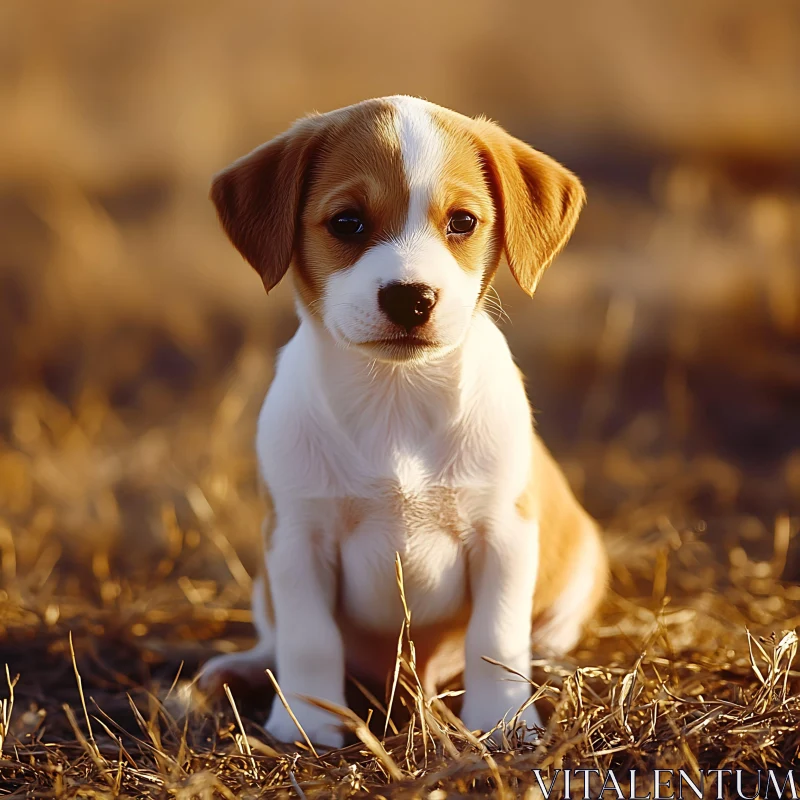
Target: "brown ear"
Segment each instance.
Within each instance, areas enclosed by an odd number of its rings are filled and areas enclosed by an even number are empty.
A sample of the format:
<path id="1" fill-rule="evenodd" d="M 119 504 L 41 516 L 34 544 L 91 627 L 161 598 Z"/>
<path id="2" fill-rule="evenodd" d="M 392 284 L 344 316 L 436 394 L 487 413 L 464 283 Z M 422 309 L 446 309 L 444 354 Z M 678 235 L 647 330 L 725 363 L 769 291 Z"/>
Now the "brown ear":
<path id="1" fill-rule="evenodd" d="M 479 134 L 485 146 L 484 156 L 500 200 L 503 225 L 505 251 L 510 268 L 516 280 L 523 290 L 532 295 L 543 272 L 566 243 L 572 233 L 585 200 L 585 192 L 578 178 L 551 158 L 508 134 L 495 124 L 485 120 L 478 120 Z"/>
<path id="2" fill-rule="evenodd" d="M 210 195 L 223 228 L 232 243 L 260 275 L 268 293 L 286 273 L 292 259 L 299 206 L 305 175 L 319 126 L 316 118 L 307 118 L 296 123 L 292 128 L 233 163 L 214 178 Z"/>

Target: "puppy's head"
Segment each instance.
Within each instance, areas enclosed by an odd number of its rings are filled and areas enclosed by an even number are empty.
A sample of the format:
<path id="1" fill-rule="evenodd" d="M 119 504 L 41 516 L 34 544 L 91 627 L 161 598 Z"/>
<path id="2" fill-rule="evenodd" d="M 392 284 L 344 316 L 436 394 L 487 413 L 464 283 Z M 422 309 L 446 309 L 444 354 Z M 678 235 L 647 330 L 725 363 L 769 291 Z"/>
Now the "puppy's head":
<path id="1" fill-rule="evenodd" d="M 474 120 L 415 98 L 395 97 L 368 101 L 336 111 L 299 120 L 291 129 L 231 165 L 214 179 L 211 196 L 230 241 L 259 273 L 268 292 L 293 265 L 298 297 L 310 315 L 318 319 L 337 342 L 364 352 L 370 358 L 391 361 L 421 361 L 454 349 L 462 340 L 504 253 L 519 286 L 532 295 L 542 273 L 570 236 L 585 196 L 576 176 L 487 120 Z"/>

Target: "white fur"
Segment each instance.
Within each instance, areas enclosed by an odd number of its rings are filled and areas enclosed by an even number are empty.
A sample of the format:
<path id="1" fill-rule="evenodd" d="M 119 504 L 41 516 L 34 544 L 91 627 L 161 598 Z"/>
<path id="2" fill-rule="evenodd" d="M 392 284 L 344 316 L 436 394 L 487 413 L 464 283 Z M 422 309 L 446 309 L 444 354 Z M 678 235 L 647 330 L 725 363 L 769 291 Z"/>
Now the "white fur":
<path id="1" fill-rule="evenodd" d="M 460 347 L 437 361 L 414 367 L 371 363 L 355 350 L 339 348 L 307 317 L 280 356 L 277 372 L 260 417 L 256 444 L 263 476 L 273 495 L 278 522 L 267 564 L 275 602 L 278 677 L 287 696 L 312 695 L 343 705 L 344 656 L 334 617 L 333 575 L 338 550 L 342 611 L 364 628 L 397 635 L 404 617 L 394 576 L 395 551 L 400 553 L 413 620 L 421 625 L 452 617 L 470 590 L 477 608 L 467 634 L 465 722 L 473 729 L 490 729 L 504 717 L 514 713 L 530 694 L 530 686 L 482 660 L 486 654 L 527 676 L 530 669 L 530 626 L 538 553 L 536 525 L 519 517 L 514 502 L 524 490 L 531 460 L 531 423 L 527 401 L 504 338 L 487 316 L 479 313 Z M 455 490 L 459 514 L 457 535 L 439 526 L 427 500 L 443 489 Z M 316 708 L 298 702 L 293 711 L 322 743 L 337 743 Z M 298 734 L 282 705 L 275 705 L 267 727 L 278 738 L 296 738 Z M 354 531 L 342 528 L 343 505 L 352 498 L 362 498 L 365 514 Z M 395 513 L 397 495 L 407 498 L 412 524 Z M 537 721 L 530 709 L 527 722 Z"/>

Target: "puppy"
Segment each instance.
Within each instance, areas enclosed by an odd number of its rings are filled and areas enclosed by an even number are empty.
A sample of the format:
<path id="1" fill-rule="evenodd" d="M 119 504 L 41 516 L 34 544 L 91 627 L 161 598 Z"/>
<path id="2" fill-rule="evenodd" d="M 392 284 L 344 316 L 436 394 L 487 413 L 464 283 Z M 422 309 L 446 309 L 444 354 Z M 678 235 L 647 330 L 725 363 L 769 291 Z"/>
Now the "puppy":
<path id="1" fill-rule="evenodd" d="M 296 122 L 289 130 L 233 164 L 214 179 L 211 196 L 226 234 L 271 290 L 291 268 L 300 326 L 282 353 L 259 419 L 256 448 L 273 514 L 264 527 L 266 571 L 255 583 L 252 605 L 259 641 L 251 651 L 213 658 L 199 676 L 208 691 L 233 676 L 255 679 L 271 665 L 298 721 L 313 741 L 333 748 L 343 742 L 336 718 L 302 699 L 311 696 L 344 706 L 345 672 L 381 683 L 392 673 L 403 612 L 395 574 L 396 553 L 401 559 L 419 673 L 428 692 L 463 671 L 465 691 L 461 716 L 468 729 L 485 731 L 510 721 L 530 696 L 531 652 L 560 654 L 574 646 L 605 589 L 606 555 L 595 524 L 574 498 L 561 472 L 534 431 L 526 393 L 506 341 L 484 309 L 484 299 L 503 255 L 520 287 L 532 295 L 543 272 L 570 236 L 584 201 L 583 187 L 572 173 L 484 118 L 472 119 L 413 97 L 378 98 Z M 265 728 L 279 740 L 294 741 L 300 734 L 282 703 L 276 700 Z M 530 728 L 540 723 L 531 703 L 517 719 Z M 520 679 L 483 657 L 510 667 Z"/>

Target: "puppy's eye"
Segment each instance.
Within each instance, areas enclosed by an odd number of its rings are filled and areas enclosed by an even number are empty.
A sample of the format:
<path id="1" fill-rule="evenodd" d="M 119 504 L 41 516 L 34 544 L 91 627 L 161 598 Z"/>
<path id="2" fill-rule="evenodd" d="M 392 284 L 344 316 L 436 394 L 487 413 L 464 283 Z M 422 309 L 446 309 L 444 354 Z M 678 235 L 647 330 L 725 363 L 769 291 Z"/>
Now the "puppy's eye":
<path id="1" fill-rule="evenodd" d="M 450 218 L 447 228 L 447 233 L 459 235 L 467 234 L 473 231 L 477 223 L 477 219 L 471 214 L 465 211 L 456 211 Z"/>
<path id="2" fill-rule="evenodd" d="M 336 236 L 342 238 L 347 238 L 357 236 L 365 232 L 365 227 L 364 223 L 357 213 L 352 211 L 346 211 L 333 216 L 328 224 L 330 231 Z"/>

